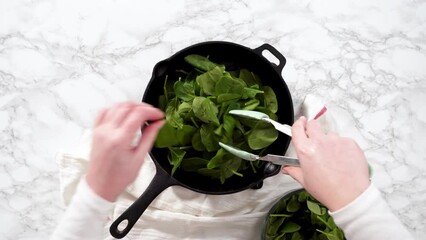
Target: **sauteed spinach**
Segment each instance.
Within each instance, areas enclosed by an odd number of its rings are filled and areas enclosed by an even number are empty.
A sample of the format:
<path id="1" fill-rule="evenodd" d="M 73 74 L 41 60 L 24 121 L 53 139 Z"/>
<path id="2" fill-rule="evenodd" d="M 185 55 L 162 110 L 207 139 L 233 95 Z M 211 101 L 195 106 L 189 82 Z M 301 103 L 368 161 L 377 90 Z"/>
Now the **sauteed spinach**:
<path id="1" fill-rule="evenodd" d="M 198 55 L 187 55 L 184 60 L 190 66 L 190 71 L 179 70 L 173 75 L 175 79 L 169 79 L 169 75 L 165 76 L 164 88 L 164 94 L 159 97 L 159 105 L 166 115 L 166 123 L 160 131 L 155 144 L 156 148 L 168 148 L 168 161 L 173 165 L 172 174 L 179 168 L 185 171 L 194 172 L 217 179 L 224 183 L 226 179 L 234 175 L 242 176 L 241 171 L 251 167 L 254 171 L 261 166 L 262 162 L 247 162 L 225 151 L 218 145 L 219 141 L 235 146 L 244 150 L 259 153 L 264 150 L 277 139 L 278 133 L 272 125 L 259 121 L 237 118 L 228 114 L 230 110 L 239 109 L 260 111 L 265 113 L 277 121 L 276 113 L 278 109 L 277 99 L 275 93 L 271 87 L 262 85 L 261 81 L 256 74 L 246 69 L 237 69 L 227 70 L 225 66 L 211 61 L 206 57 Z"/>

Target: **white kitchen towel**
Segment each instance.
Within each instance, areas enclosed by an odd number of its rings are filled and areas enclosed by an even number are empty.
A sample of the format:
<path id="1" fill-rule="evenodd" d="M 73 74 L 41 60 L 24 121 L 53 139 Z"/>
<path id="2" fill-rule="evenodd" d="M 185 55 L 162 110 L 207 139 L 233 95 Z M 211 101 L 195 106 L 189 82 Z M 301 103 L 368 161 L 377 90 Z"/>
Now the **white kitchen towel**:
<path id="1" fill-rule="evenodd" d="M 128 239 L 259 239 L 265 219 L 267 213 L 274 203 L 285 193 L 296 188 L 300 188 L 299 184 L 286 175 L 279 174 L 264 180 L 263 188 L 255 190 L 251 189 L 228 195 L 207 195 L 194 192 L 179 186 L 170 187 L 163 191 L 150 205 L 139 220 L 126 237 Z M 77 151 L 71 154 L 67 153 L 58 154 L 57 158 L 60 168 L 60 188 L 64 203 L 68 204 L 74 193 L 75 189 L 81 178 L 85 175 L 90 149 L 91 134 L 89 130 L 83 137 L 80 146 Z M 148 155 L 136 180 L 119 199 L 112 214 L 112 220 L 116 218 L 145 191 L 156 172 L 154 164 Z M 296 116 L 303 115 L 310 119 L 314 118 L 323 109 L 324 105 L 320 98 L 309 95 L 305 99 L 300 109 L 296 109 Z M 323 128 L 327 130 L 332 129 L 334 122 L 329 111 L 320 118 Z M 295 156 L 293 147 L 289 146 L 286 156 Z M 110 236 L 105 239 L 112 239 Z"/>

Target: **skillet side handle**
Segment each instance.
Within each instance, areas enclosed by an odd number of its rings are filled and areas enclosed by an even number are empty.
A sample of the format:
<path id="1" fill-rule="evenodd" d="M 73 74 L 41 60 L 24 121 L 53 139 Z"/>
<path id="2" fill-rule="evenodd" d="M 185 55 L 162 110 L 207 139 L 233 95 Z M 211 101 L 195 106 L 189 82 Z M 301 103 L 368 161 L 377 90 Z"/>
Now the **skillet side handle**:
<path id="1" fill-rule="evenodd" d="M 262 52 L 266 50 L 268 51 L 279 60 L 279 64 L 277 66 L 275 63 L 271 63 L 275 69 L 280 75 L 286 63 L 286 59 L 277 49 L 270 45 L 266 43 L 259 47 L 252 50 L 255 52 L 259 55 L 263 57 Z"/>
<path id="2" fill-rule="evenodd" d="M 111 224 L 110 229 L 110 234 L 115 238 L 121 239 L 127 235 L 127 234 L 132 228 L 136 223 L 146 209 L 155 198 L 164 190 L 169 187 L 177 184 L 173 178 L 164 170 L 158 166 L 156 168 L 156 173 L 148 187 L 140 197 Z M 119 225 L 122 223 L 125 228 L 121 230 L 119 229 Z"/>
<path id="3" fill-rule="evenodd" d="M 267 162 L 263 170 L 264 171 L 264 175 L 262 179 L 259 181 L 254 183 L 249 187 L 254 190 L 262 188 L 263 184 L 263 180 L 269 177 L 271 177 L 279 173 L 281 166 L 274 164 L 270 162 Z"/>

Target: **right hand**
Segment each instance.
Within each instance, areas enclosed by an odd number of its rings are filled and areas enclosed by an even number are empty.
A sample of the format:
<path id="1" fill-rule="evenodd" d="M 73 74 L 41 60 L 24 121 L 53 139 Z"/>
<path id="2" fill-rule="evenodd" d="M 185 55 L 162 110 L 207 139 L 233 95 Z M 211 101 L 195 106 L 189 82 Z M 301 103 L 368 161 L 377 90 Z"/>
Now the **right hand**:
<path id="1" fill-rule="evenodd" d="M 332 133 L 325 134 L 322 130 L 319 122 L 315 120 L 307 121 L 304 116 L 294 123 L 292 130 L 292 137 L 294 146 L 301 165 L 300 167 L 284 166 L 282 172 L 291 175 L 296 180 L 314 197 L 328 208 L 332 212 L 339 210 L 351 202 L 365 191 L 368 187 L 370 183 L 369 178 L 368 165 L 365 157 L 362 151 L 353 139 L 340 137 Z"/>

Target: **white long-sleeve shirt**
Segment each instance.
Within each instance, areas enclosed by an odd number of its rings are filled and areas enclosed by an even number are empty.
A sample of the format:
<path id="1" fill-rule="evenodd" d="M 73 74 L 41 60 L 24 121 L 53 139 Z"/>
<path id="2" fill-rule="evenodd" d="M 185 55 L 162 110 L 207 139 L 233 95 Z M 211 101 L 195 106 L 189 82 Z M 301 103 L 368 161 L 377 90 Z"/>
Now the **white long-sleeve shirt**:
<path id="1" fill-rule="evenodd" d="M 91 240 L 102 239 L 105 235 L 105 225 L 108 220 L 108 217 L 114 207 L 114 203 L 106 200 L 96 194 L 88 185 L 84 178 L 80 183 L 77 188 L 76 192 L 62 219 L 51 237 L 52 240 L 56 240 L 91 239 Z"/>
<path id="2" fill-rule="evenodd" d="M 374 185 L 370 185 L 367 190 L 352 202 L 343 208 L 335 212 L 330 212 L 336 223 L 344 231 L 346 239 L 351 240 L 367 240 L 371 239 L 402 240 L 408 240 L 413 239 L 408 231 L 391 211 L 378 190 Z M 108 216 L 114 207 L 114 203 L 105 200 L 93 192 L 84 179 L 78 187 L 77 191 L 65 213 L 63 218 L 51 237 L 52 240 L 56 240 L 89 239 L 93 240 L 98 239 L 103 239 L 109 234 L 105 227 L 108 220 Z M 203 237 L 192 236 L 188 236 L 188 239 L 203 239 Z M 260 236 L 251 236 L 256 240 Z M 247 239 L 245 236 L 239 239 Z"/>
<path id="3" fill-rule="evenodd" d="M 393 213 L 382 197 L 378 189 L 371 184 L 368 189 L 346 206 L 335 212 L 330 212 L 337 226 L 344 230 L 345 235 L 348 240 L 358 240 L 379 239 L 394 240 L 401 239 L 408 240 L 413 239 L 408 231 Z"/>

